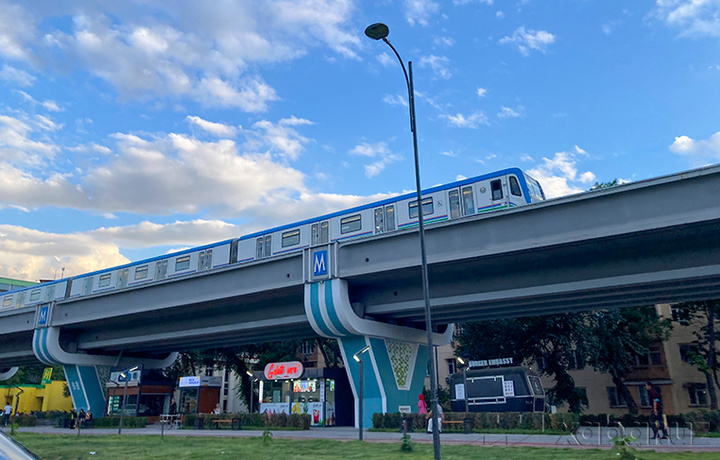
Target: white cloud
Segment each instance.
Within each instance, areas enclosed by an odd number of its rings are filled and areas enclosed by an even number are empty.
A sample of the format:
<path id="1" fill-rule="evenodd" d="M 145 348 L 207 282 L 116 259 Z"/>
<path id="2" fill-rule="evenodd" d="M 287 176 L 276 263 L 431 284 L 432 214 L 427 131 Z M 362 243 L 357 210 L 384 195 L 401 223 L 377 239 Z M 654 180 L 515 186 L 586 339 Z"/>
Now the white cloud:
<path id="1" fill-rule="evenodd" d="M 233 137 L 236 135 L 237 129 L 233 126 L 220 123 L 210 122 L 199 117 L 195 116 L 188 116 L 186 119 L 193 125 L 197 126 L 207 133 L 220 137 Z"/>
<path id="2" fill-rule="evenodd" d="M 431 0 L 404 0 L 403 3 L 405 11 L 405 16 L 408 23 L 412 25 L 418 24 L 426 27 L 431 16 L 439 11 L 439 4 Z"/>
<path id="3" fill-rule="evenodd" d="M 521 116 L 524 112 L 524 107 L 520 106 L 517 110 L 503 106 L 500 112 L 496 115 L 500 118 L 516 118 Z"/>
<path id="4" fill-rule="evenodd" d="M 369 178 L 374 177 L 384 170 L 387 165 L 404 159 L 401 155 L 395 154 L 391 151 L 385 142 L 380 142 L 373 144 L 364 142 L 355 146 L 349 153 L 352 155 L 370 158 L 376 160 L 371 163 L 364 165 L 365 176 Z"/>
<path id="5" fill-rule="evenodd" d="M 669 149 L 676 154 L 684 156 L 689 159 L 693 166 L 699 166 L 715 162 L 720 158 L 720 131 L 703 140 L 696 140 L 684 135 L 675 138 L 675 141 L 670 145 Z"/>
<path id="6" fill-rule="evenodd" d="M 657 0 L 654 15 L 666 23 L 670 26 L 680 30 L 681 36 L 698 37 L 708 36 L 711 37 L 720 37 L 720 3 L 716 0 Z"/>
<path id="7" fill-rule="evenodd" d="M 484 88 L 477 88 L 476 95 L 477 93 L 478 97 L 485 97 L 487 94 L 487 90 Z"/>
<path id="8" fill-rule="evenodd" d="M 72 4 L 54 3 L 52 9 L 41 3 L 27 2 L 21 5 L 4 5 L 0 20 L 0 56 L 25 62 L 54 71 L 63 72 L 72 67 L 86 71 L 109 83 L 122 98 L 187 98 L 211 107 L 237 108 L 250 112 L 266 111 L 269 102 L 278 99 L 276 92 L 256 73 L 262 65 L 294 59 L 307 53 L 308 48 L 324 46 L 347 58 L 359 59 L 355 51 L 360 45 L 360 37 L 349 25 L 355 6 L 351 0 L 284 0 L 273 2 L 224 2 L 202 5 L 190 0 L 179 0 L 170 4 L 130 0 L 126 2 L 105 2 L 85 4 L 81 10 Z M 71 24 L 70 27 L 57 28 L 58 22 Z M 15 73 L 16 81 L 25 76 Z"/>
<path id="9" fill-rule="evenodd" d="M 18 69 L 8 65 L 5 63 L 0 71 L 0 79 L 10 83 L 14 83 L 21 87 L 28 87 L 33 85 L 37 78 L 27 72 Z"/>
<path id="10" fill-rule="evenodd" d="M 448 67 L 449 59 L 444 56 L 439 56 L 431 55 L 429 56 L 423 56 L 420 61 L 420 67 L 430 67 L 433 71 L 436 76 L 440 78 L 447 79 L 451 78 L 452 74 Z"/>
<path id="11" fill-rule="evenodd" d="M 545 53 L 548 45 L 554 43 L 555 39 L 554 35 L 546 31 L 524 30 L 526 29 L 522 26 L 516 29 L 511 36 L 505 36 L 497 42 L 500 44 L 511 44 L 517 46 L 522 55 L 526 57 L 530 55 L 531 50 L 536 50 Z"/>
<path id="12" fill-rule="evenodd" d="M 436 46 L 449 47 L 453 46 L 455 44 L 455 40 L 454 39 L 450 37 L 443 36 L 441 37 L 435 37 L 433 41 Z"/>
<path id="13" fill-rule="evenodd" d="M 482 112 L 477 111 L 467 117 L 464 115 L 459 113 L 455 115 L 441 115 L 441 117 L 447 119 L 450 125 L 459 128 L 477 128 L 481 125 L 489 125 L 487 115 Z"/>
<path id="14" fill-rule="evenodd" d="M 26 114 L 19 114 L 19 118 L 0 114 L 0 161 L 15 162 L 29 164 L 38 164 L 45 159 L 53 156 L 58 150 L 57 146 L 43 137 L 42 131 L 54 130 L 60 127 L 51 120 L 43 116 L 30 116 Z M 0 194 L 0 200 L 4 199 Z"/>
<path id="15" fill-rule="evenodd" d="M 385 95 L 383 98 L 383 102 L 384 102 L 389 105 L 398 105 L 406 107 L 408 106 L 408 102 L 407 102 L 406 98 L 400 95 Z"/>
<path id="16" fill-rule="evenodd" d="M 547 197 L 553 198 L 582 192 L 590 188 L 588 185 L 592 184 L 595 180 L 596 175 L 589 171 L 578 174 L 577 162 L 581 158 L 587 156 L 587 152 L 575 145 L 571 151 L 558 152 L 551 158 L 543 157 L 543 162 L 534 168 L 528 170 L 529 174 L 540 182 Z M 584 185 L 581 187 L 573 183 L 579 183 Z"/>
<path id="17" fill-rule="evenodd" d="M 270 149 L 270 151 L 278 153 L 284 157 L 292 160 L 296 160 L 304 149 L 304 145 L 311 141 L 302 135 L 293 127 L 313 124 L 310 120 L 293 117 L 282 119 L 277 123 L 264 120 L 257 122 L 253 125 L 253 132 L 246 132 L 246 135 L 254 137 L 250 144 L 256 146 L 259 141 Z"/>

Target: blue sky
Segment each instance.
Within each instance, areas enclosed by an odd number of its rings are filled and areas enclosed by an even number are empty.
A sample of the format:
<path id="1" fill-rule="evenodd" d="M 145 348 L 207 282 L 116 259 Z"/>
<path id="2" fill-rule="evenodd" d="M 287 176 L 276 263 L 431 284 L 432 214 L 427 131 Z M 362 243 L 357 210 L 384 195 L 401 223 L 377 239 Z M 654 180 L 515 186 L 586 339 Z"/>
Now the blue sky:
<path id="1" fill-rule="evenodd" d="M 512 166 L 531 172 L 552 198 L 585 190 L 597 182 L 639 180 L 715 163 L 720 159 L 720 0 L 457 0 L 453 1 L 405 0 L 166 1 L 82 2 L 41 0 L 0 4 L 0 276 L 32 280 L 72 275 L 214 241 L 348 207 L 415 189 L 405 81 L 390 47 L 363 36 L 366 25 L 382 21 L 390 27 L 390 40 L 405 60 L 413 62 L 422 182 L 427 187 Z"/>

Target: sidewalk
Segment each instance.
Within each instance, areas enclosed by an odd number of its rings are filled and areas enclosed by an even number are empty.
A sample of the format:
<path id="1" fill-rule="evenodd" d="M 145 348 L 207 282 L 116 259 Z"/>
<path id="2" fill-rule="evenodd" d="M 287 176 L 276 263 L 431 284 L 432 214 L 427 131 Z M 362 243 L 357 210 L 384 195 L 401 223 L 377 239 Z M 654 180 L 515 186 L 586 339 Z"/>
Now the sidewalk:
<path id="1" fill-rule="evenodd" d="M 444 433 L 440 435 L 441 444 L 463 444 L 483 446 L 523 446 L 569 448 L 608 448 L 612 446 L 612 438 L 619 435 L 635 436 L 639 439 L 632 445 L 639 450 L 708 452 L 715 451 L 720 452 L 720 438 L 695 437 L 688 429 L 673 429 L 669 440 L 651 440 L 647 429 L 637 428 L 627 428 L 624 433 L 618 428 L 581 427 L 574 435 L 546 435 L 538 434 L 528 435 L 520 434 Z M 164 431 L 164 436 L 241 437 L 262 437 L 263 430 L 238 430 L 218 429 L 210 430 L 164 429 L 159 425 L 153 425 L 145 428 L 123 428 L 122 435 L 160 435 Z M 359 440 L 359 429 L 350 427 L 314 427 L 309 430 L 291 431 L 271 430 L 274 438 L 297 439 L 327 439 L 343 441 Z M 377 432 L 364 430 L 363 437 L 366 442 L 400 442 L 403 433 L 395 432 Z M 77 430 L 42 426 L 38 427 L 22 427 L 17 431 L 45 434 L 60 434 L 69 435 L 77 433 Z M 117 429 L 100 428 L 82 430 L 82 435 L 117 435 Z M 409 434 L 415 442 L 432 443 L 432 435 L 424 432 L 410 432 Z"/>

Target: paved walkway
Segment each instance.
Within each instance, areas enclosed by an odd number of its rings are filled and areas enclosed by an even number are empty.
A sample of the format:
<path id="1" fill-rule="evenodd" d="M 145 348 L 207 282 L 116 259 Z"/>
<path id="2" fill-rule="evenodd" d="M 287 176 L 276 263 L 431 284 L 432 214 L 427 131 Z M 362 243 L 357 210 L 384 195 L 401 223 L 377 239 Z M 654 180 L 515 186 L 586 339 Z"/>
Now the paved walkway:
<path id="1" fill-rule="evenodd" d="M 517 446 L 591 448 L 609 448 L 612 444 L 612 438 L 619 435 L 635 436 L 639 439 L 632 445 L 639 450 L 676 451 L 720 451 L 720 438 L 709 438 L 693 435 L 688 429 L 673 429 L 669 440 L 656 440 L 650 439 L 651 434 L 647 428 L 628 428 L 624 430 L 617 428 L 581 427 L 574 435 L 559 435 L 483 434 L 441 433 L 441 444 L 463 444 L 483 446 Z M 159 425 L 153 425 L 145 428 L 123 428 L 122 435 L 148 435 L 185 436 L 262 437 L 263 430 L 237 430 L 221 429 L 210 430 L 164 429 Z M 347 427 L 314 427 L 309 430 L 293 431 L 273 431 L 273 438 L 304 439 L 329 439 L 347 441 L 359 439 L 358 429 Z M 376 432 L 364 430 L 363 435 L 364 440 L 370 442 L 399 442 L 403 434 L 396 432 Z M 37 427 L 22 427 L 17 431 L 52 434 L 75 434 L 76 430 L 41 426 Z M 82 429 L 83 435 L 104 435 L 117 434 L 117 429 Z M 423 432 L 409 433 L 415 442 L 432 443 L 432 435 Z"/>

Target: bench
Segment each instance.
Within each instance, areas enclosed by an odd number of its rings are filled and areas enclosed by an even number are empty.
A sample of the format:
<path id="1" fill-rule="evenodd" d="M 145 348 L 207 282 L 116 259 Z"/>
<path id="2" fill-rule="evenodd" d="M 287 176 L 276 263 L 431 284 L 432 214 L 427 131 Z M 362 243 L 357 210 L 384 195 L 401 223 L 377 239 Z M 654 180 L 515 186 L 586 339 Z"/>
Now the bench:
<path id="1" fill-rule="evenodd" d="M 233 418 L 231 419 L 210 419 L 209 422 L 210 426 L 216 429 L 220 429 L 220 425 L 228 425 L 231 429 L 240 430 L 240 418 Z"/>

